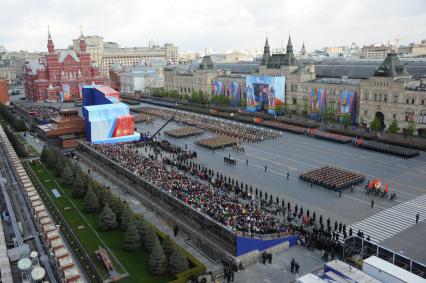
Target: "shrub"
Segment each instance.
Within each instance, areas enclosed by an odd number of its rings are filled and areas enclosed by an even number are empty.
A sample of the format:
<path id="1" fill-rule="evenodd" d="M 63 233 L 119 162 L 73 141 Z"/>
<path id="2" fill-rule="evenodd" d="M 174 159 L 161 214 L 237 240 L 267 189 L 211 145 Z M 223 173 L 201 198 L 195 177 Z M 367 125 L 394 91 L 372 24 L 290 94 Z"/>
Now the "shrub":
<path id="1" fill-rule="evenodd" d="M 105 231 L 115 229 L 117 226 L 116 216 L 107 203 L 106 203 L 102 211 L 99 216 L 98 221 L 98 225 L 100 230 Z"/>
<path id="2" fill-rule="evenodd" d="M 87 190 L 87 192 L 84 201 L 85 206 L 85 210 L 87 213 L 91 213 L 99 211 L 99 207 L 100 207 L 98 199 L 96 195 L 93 191 L 90 185 Z"/>
<path id="3" fill-rule="evenodd" d="M 80 174 L 77 174 L 74 180 L 73 185 L 73 189 L 72 193 L 73 197 L 78 198 L 82 198 L 85 196 L 86 192 L 85 183 L 84 185 L 83 180 L 80 176 Z"/>
<path id="4" fill-rule="evenodd" d="M 188 261 L 182 254 L 179 250 L 180 249 L 175 249 L 169 259 L 168 269 L 170 273 L 174 275 L 178 273 L 182 272 L 188 269 L 189 265 Z"/>
<path id="5" fill-rule="evenodd" d="M 157 243 L 153 248 L 152 252 L 149 259 L 149 268 L 150 272 L 156 275 L 158 275 L 163 274 L 166 270 L 167 260 L 160 245 Z"/>
<path id="6" fill-rule="evenodd" d="M 73 181 L 72 173 L 70 168 L 67 166 L 62 170 L 61 177 L 61 183 L 65 185 L 72 185 Z"/>
<path id="7" fill-rule="evenodd" d="M 134 225 L 132 220 L 130 220 L 130 221 L 127 226 L 128 226 L 127 230 L 124 236 L 124 247 L 123 245 L 124 250 L 131 251 L 135 251 L 139 249 L 141 245 L 140 238 L 140 236 L 137 231 L 135 225 Z"/>

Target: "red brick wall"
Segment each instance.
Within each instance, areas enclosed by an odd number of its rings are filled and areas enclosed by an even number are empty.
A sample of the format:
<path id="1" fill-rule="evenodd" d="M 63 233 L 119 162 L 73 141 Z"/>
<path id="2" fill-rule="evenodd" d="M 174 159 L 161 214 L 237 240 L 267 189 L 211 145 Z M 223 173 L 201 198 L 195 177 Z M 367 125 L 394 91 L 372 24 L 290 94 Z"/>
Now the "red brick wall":
<path id="1" fill-rule="evenodd" d="M 2 78 L 0 78 L 0 103 L 6 104 L 9 100 L 8 85 L 7 80 Z"/>

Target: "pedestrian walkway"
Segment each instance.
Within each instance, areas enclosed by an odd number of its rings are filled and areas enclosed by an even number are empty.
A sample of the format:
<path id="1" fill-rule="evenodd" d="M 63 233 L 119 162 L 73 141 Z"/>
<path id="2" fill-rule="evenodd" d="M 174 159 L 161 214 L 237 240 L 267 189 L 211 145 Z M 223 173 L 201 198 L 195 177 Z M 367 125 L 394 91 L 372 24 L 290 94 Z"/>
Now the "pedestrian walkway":
<path id="1" fill-rule="evenodd" d="M 378 243 L 384 241 L 409 228 L 416 224 L 416 214 L 419 214 L 419 222 L 424 221 L 426 217 L 426 194 L 425 194 L 411 200 L 393 207 L 384 210 L 361 221 L 351 225 L 347 228 L 352 228 L 354 234 L 357 234 L 358 230 L 364 233 L 364 237 L 370 236 L 371 242 Z"/>
<path id="2" fill-rule="evenodd" d="M 168 235 L 182 247 L 206 266 L 207 271 L 211 271 L 215 273 L 222 268 L 222 264 L 219 262 L 215 262 L 190 245 L 185 234 L 179 233 L 177 237 L 174 237 L 173 232 L 173 227 L 168 223 L 167 223 L 157 215 L 141 204 L 141 202 L 123 190 L 124 188 L 107 178 L 102 173 L 100 167 L 96 166 L 97 170 L 93 170 L 93 163 L 91 164 L 91 177 L 100 183 L 110 188 L 111 192 L 127 202 L 130 208 L 133 212 L 142 214 L 146 220 L 153 224 L 164 233 Z M 86 161 L 88 160 L 81 158 L 79 164 L 85 172 L 89 167 Z M 124 182 L 121 186 L 125 186 Z"/>

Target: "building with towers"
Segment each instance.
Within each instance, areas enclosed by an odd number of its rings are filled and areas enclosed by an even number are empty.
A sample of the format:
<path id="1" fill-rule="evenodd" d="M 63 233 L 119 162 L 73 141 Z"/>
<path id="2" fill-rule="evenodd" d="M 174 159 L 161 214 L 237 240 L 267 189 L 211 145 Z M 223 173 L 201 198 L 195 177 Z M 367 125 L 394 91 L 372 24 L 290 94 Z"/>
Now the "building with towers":
<path id="1" fill-rule="evenodd" d="M 325 110 L 336 114 L 336 118 L 349 115 L 352 122 L 360 125 L 367 126 L 376 118 L 380 121 L 382 128 L 387 128 L 395 120 L 402 133 L 413 127 L 416 134 L 426 136 L 426 64 L 422 60 L 416 61 L 399 57 L 395 52 L 388 53 L 382 62 L 351 59 L 314 61 L 302 56 L 307 51 L 304 43 L 302 47 L 301 56 L 295 57 L 291 38 L 289 37 L 285 52 L 271 53 L 270 40 L 266 39 L 261 60 L 254 62 L 222 63 L 213 61 L 211 56 L 205 56 L 199 61 L 195 61 L 190 64 L 181 64 L 166 67 L 164 72 L 165 80 L 165 90 L 174 91 L 183 96 L 189 96 L 197 92 L 201 92 L 207 95 L 216 95 L 214 88 L 218 85 L 224 86 L 223 95 L 229 95 L 232 86 L 238 86 L 241 106 L 246 104 L 246 76 L 285 76 L 285 113 L 301 115 L 318 120 L 322 119 Z M 322 110 L 310 102 L 318 100 L 318 93 L 322 94 L 323 106 Z"/>
<path id="2" fill-rule="evenodd" d="M 86 44 L 82 31 L 80 37 L 79 52 L 68 50 L 55 50 L 53 40 L 49 29 L 48 31 L 47 54 L 38 59 L 26 60 L 24 67 L 23 79 L 27 99 L 34 101 L 57 101 L 61 100 L 65 101 L 81 99 L 81 90 L 83 85 L 98 84 L 105 84 L 106 80 L 102 77 L 98 68 L 92 66 L 91 62 L 90 55 L 86 50 Z"/>

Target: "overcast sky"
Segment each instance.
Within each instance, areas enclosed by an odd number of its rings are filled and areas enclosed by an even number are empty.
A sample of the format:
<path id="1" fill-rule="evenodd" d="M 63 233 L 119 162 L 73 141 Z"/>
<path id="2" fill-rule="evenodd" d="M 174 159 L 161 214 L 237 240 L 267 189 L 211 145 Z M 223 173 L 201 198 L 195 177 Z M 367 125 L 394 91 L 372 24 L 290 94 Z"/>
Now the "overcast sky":
<path id="1" fill-rule="evenodd" d="M 182 50 L 227 49 L 262 48 L 267 34 L 272 48 L 280 48 L 283 37 L 285 46 L 290 31 L 295 50 L 299 50 L 304 40 L 308 51 L 328 46 L 348 45 L 352 42 L 362 45 L 371 43 L 392 42 L 399 36 L 402 43 L 417 42 L 426 37 L 426 0 L 291 0 L 156 0 L 0 0 L 0 44 L 11 50 L 46 51 L 47 27 L 49 23 L 56 48 L 65 48 L 72 43 L 72 39 L 78 37 L 81 24 L 85 35 L 102 35 L 105 41 L 116 41 L 122 46 L 146 46 L 149 39 L 160 43 L 173 42 Z"/>

